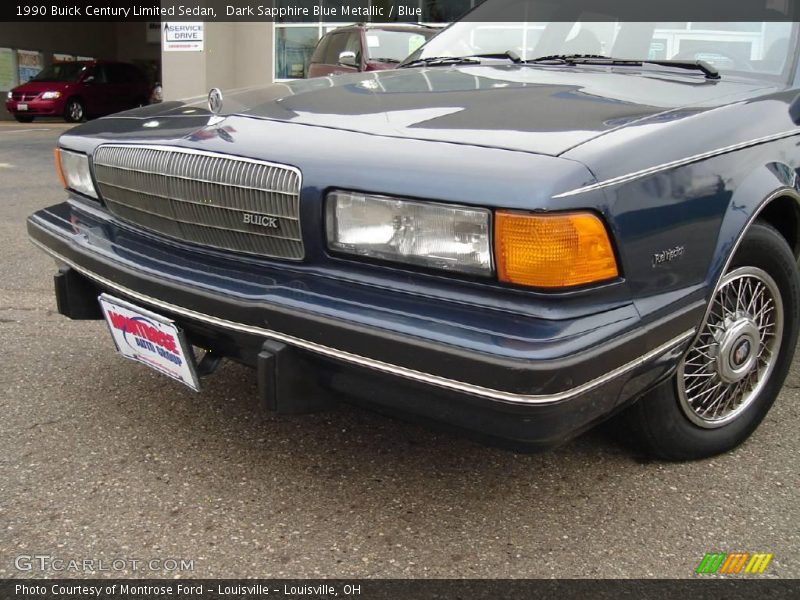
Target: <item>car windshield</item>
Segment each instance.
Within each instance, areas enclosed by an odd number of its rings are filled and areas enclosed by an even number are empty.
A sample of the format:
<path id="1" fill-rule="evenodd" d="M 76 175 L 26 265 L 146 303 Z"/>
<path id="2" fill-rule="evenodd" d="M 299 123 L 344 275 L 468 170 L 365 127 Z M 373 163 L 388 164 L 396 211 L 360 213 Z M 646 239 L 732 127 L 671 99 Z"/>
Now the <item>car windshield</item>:
<path id="1" fill-rule="evenodd" d="M 400 62 L 421 46 L 437 31 L 435 30 L 407 31 L 377 29 L 367 29 L 366 34 L 368 58 L 375 61 L 394 62 Z"/>
<path id="2" fill-rule="evenodd" d="M 482 14 L 496 4 L 490 0 L 474 11 L 464 20 L 455 23 L 413 54 L 408 60 L 442 57 L 507 56 L 527 61 L 554 55 L 595 55 L 632 60 L 653 60 L 704 61 L 721 72 L 737 72 L 744 74 L 776 77 L 784 74 L 790 66 L 796 42 L 796 24 L 788 22 L 627 22 L 615 20 L 608 15 L 584 13 L 585 20 L 568 22 L 524 22 L 520 21 L 484 22 L 479 20 Z M 523 0 L 538 10 L 527 12 L 543 16 L 555 16 L 556 4 L 534 0 Z M 486 18 L 494 18 L 498 13 L 486 12 Z"/>
<path id="3" fill-rule="evenodd" d="M 80 74 L 86 67 L 85 63 L 69 62 L 63 62 L 61 63 L 55 63 L 46 68 L 39 73 L 32 79 L 33 81 L 56 82 L 69 82 L 77 80 Z"/>

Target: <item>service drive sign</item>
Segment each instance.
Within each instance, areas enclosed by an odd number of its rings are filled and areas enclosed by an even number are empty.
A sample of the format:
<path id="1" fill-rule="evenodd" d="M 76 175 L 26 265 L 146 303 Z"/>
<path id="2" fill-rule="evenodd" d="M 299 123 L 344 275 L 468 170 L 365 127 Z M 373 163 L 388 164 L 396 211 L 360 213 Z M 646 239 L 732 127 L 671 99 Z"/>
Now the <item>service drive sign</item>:
<path id="1" fill-rule="evenodd" d="M 204 22 L 165 22 L 163 25 L 163 38 L 162 49 L 165 51 L 202 51 L 204 47 Z"/>
<path id="2" fill-rule="evenodd" d="M 159 372 L 183 383 L 195 390 L 199 390 L 199 383 L 187 342 L 173 321 L 107 294 L 101 294 L 98 299 L 116 347 L 122 356 L 144 364 Z"/>

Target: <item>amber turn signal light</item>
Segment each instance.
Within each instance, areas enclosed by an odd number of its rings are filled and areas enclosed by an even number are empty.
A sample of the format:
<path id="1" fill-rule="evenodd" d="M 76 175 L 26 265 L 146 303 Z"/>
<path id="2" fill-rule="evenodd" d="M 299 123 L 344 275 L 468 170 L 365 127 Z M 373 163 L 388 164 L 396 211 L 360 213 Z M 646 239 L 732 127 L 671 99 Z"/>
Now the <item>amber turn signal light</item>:
<path id="1" fill-rule="evenodd" d="M 615 256 L 604 223 L 594 213 L 584 212 L 545 214 L 534 214 L 500 210 L 495 213 L 495 255 L 499 281 L 541 288 L 559 288 L 577 286 L 611 279 L 619 275 Z"/>
<path id="2" fill-rule="evenodd" d="M 60 181 L 63 187 L 66 188 L 68 187 L 61 162 L 61 155 L 60 148 L 56 147 L 53 150 L 55 164 L 57 173 Z"/>

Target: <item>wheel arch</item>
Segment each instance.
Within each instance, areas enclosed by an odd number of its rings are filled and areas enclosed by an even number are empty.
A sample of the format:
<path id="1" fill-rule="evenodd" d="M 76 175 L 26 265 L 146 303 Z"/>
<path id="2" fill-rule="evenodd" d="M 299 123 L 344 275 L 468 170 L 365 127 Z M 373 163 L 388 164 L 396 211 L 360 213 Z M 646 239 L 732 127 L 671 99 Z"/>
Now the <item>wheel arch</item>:
<path id="1" fill-rule="evenodd" d="M 756 215 L 756 221 L 762 221 L 772 226 L 784 237 L 796 258 L 800 258 L 800 196 L 795 192 L 783 194 L 779 193 L 765 204 Z"/>
<path id="2" fill-rule="evenodd" d="M 746 184 L 739 187 L 731 199 L 721 227 L 713 260 L 708 273 L 707 283 L 706 308 L 703 318 L 697 327 L 697 336 L 701 332 L 708 318 L 712 300 L 742 241 L 753 224 L 758 221 L 765 222 L 775 228 L 786 240 L 795 257 L 800 257 L 800 193 L 797 188 L 800 183 L 795 172 L 787 166 L 779 172 L 787 177 L 775 182 L 775 168 L 766 169 L 772 176 L 772 184 L 766 192 L 762 186 L 759 194 L 753 194 L 753 185 L 763 184 L 763 169 L 748 178 Z"/>
<path id="3" fill-rule="evenodd" d="M 758 221 L 765 222 L 775 228 L 784 238 L 795 256 L 800 255 L 800 193 L 792 186 L 783 186 L 772 191 L 759 202 L 752 204 L 752 208 L 746 218 L 738 215 L 734 217 L 731 212 L 741 212 L 742 205 L 737 205 L 735 200 L 732 201 L 722 225 L 717 247 L 716 270 L 712 264 L 711 279 L 714 283 L 713 290 L 716 288 L 734 257 L 738 248 L 751 226 Z"/>
<path id="4" fill-rule="evenodd" d="M 761 220 L 773 226 L 786 240 L 796 257 L 800 257 L 800 179 L 794 168 L 784 162 L 768 162 L 757 167 L 736 183 L 721 222 L 714 254 L 707 273 L 707 282 L 711 296 L 726 271 L 745 235 L 755 221 Z"/>

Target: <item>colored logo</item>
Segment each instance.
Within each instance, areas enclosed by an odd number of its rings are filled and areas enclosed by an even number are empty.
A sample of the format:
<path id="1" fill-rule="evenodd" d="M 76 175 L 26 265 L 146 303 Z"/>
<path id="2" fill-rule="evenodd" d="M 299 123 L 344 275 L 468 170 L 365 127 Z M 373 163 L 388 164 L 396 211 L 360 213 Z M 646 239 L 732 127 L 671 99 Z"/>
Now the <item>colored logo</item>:
<path id="1" fill-rule="evenodd" d="M 156 324 L 142 317 L 128 317 L 109 310 L 109 316 L 112 326 L 121 331 L 126 342 L 134 351 L 141 350 L 146 350 L 179 366 L 183 363 L 178 355 L 177 343 L 175 339 L 170 333 L 160 330 Z M 129 336 L 133 338 L 133 344 Z"/>
<path id="2" fill-rule="evenodd" d="M 763 573 L 773 557 L 772 553 L 749 553 L 745 552 L 729 553 L 717 552 L 719 553 L 706 553 L 696 569 L 696 574 L 738 574 L 742 573 L 753 574 Z"/>

